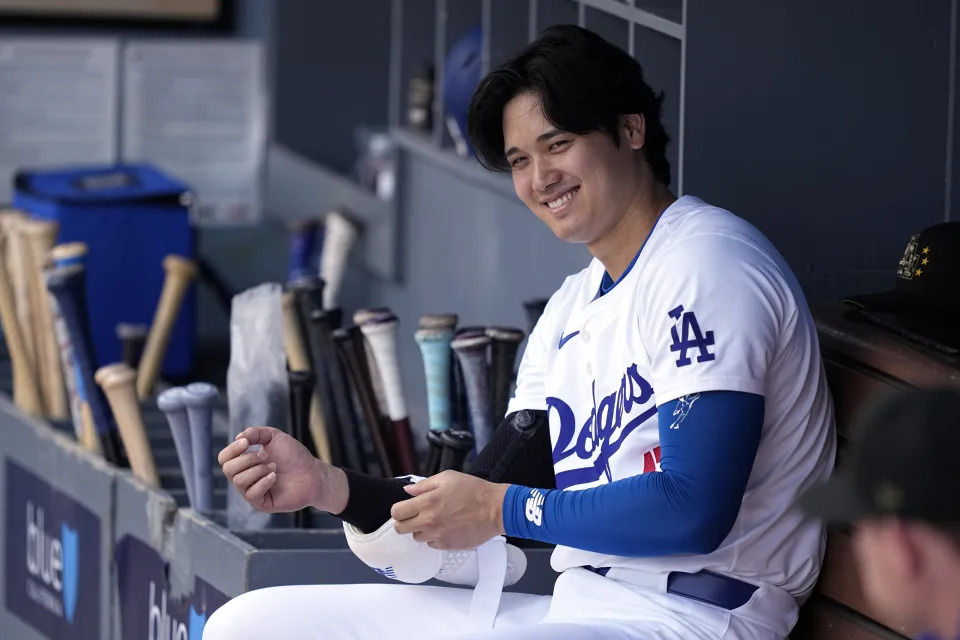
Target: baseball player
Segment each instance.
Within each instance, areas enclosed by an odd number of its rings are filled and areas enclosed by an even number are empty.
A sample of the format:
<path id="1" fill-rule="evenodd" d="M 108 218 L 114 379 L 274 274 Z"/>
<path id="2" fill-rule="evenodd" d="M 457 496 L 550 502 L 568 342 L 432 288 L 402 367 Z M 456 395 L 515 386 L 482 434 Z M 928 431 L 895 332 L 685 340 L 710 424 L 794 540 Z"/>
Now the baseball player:
<path id="1" fill-rule="evenodd" d="M 853 527 L 853 548 L 862 590 L 872 608 L 903 627 L 920 640 L 952 640 L 960 637 L 960 472 L 956 463 L 956 453 L 960 447 L 960 392 L 944 389 L 909 389 L 884 396 L 860 415 L 852 432 L 858 435 L 841 472 L 826 483 L 815 487 L 800 498 L 802 507 L 839 528 Z"/>
<path id="2" fill-rule="evenodd" d="M 288 511 L 309 504 L 342 517 L 350 548 L 372 568 L 401 582 L 420 583 L 431 577 L 473 589 L 408 584 L 287 586 L 253 591 L 237 597 L 213 614 L 203 635 L 206 640 L 261 638 L 571 638 L 763 639 L 787 637 L 819 573 L 826 536 L 821 521 L 792 506 L 799 494 L 830 476 L 835 455 L 833 408 L 820 359 L 816 330 L 800 287 L 783 258 L 758 230 L 733 214 L 693 196 L 672 195 L 659 96 L 646 84 L 637 61 L 593 33 L 571 25 L 554 27 L 481 82 L 469 107 L 468 130 L 479 161 L 488 168 L 511 172 L 518 197 L 560 240 L 586 244 L 594 259 L 553 293 L 523 352 L 514 396 L 493 440 L 478 457 L 475 474 L 447 472 L 432 477 L 377 480 L 327 466 L 275 428 L 251 427 L 220 453 L 220 464 L 235 488 L 260 510 Z M 522 552 L 504 541 L 515 537 L 556 544 L 551 563 L 559 575 L 550 597 L 499 591 L 523 570 Z"/>

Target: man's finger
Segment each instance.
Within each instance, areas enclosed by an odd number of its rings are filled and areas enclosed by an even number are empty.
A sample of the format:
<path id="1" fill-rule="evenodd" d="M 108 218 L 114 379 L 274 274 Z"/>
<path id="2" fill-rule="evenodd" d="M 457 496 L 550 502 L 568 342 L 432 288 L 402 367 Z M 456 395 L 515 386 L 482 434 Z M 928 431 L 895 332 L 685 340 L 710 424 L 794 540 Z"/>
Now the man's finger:
<path id="1" fill-rule="evenodd" d="M 418 482 L 409 484 L 404 486 L 404 490 L 411 496 L 418 496 L 435 489 L 440 485 L 436 475 L 432 477 L 422 480 Z"/>
<path id="2" fill-rule="evenodd" d="M 237 457 L 247 450 L 249 443 L 247 439 L 238 437 L 235 441 L 230 443 L 219 452 L 218 457 L 218 464 L 222 466 L 227 462 Z"/>
<path id="3" fill-rule="evenodd" d="M 266 494 L 274 485 L 276 481 L 276 472 L 274 471 L 263 477 L 247 490 L 244 494 L 245 499 L 255 505 L 261 505 L 261 507 L 266 507 L 264 499 Z"/>
<path id="4" fill-rule="evenodd" d="M 237 474 L 233 479 L 233 485 L 242 493 L 244 493 L 257 482 L 264 477 L 275 470 L 276 466 L 273 462 L 269 464 L 258 464 Z"/>
<path id="5" fill-rule="evenodd" d="M 247 451 L 239 456 L 232 459 L 228 460 L 222 464 L 222 470 L 228 481 L 232 482 L 235 475 L 253 466 L 262 462 L 258 457 L 256 452 Z"/>
<path id="6" fill-rule="evenodd" d="M 416 498 L 403 500 L 394 504 L 391 509 L 391 517 L 398 522 L 405 521 L 418 515 L 422 508 L 423 501 Z"/>
<path id="7" fill-rule="evenodd" d="M 269 443 L 274 436 L 281 432 L 273 427 L 261 426 L 247 427 L 237 435 L 235 440 L 239 440 L 244 437 L 251 445 L 261 444 L 259 445 L 265 445 Z"/>

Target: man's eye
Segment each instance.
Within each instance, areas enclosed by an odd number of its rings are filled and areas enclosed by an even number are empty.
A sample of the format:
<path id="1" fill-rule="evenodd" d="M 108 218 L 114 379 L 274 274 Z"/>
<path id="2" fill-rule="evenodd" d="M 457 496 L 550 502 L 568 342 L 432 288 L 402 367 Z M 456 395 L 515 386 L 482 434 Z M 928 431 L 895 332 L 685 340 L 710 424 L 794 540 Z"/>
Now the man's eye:
<path id="1" fill-rule="evenodd" d="M 515 168 L 519 166 L 520 164 L 526 160 L 526 158 L 522 157 L 518 157 L 511 161 L 511 166 Z"/>
<path id="2" fill-rule="evenodd" d="M 564 147 L 569 144 L 569 140 L 560 140 L 555 142 L 550 145 L 550 150 L 555 151 Z"/>

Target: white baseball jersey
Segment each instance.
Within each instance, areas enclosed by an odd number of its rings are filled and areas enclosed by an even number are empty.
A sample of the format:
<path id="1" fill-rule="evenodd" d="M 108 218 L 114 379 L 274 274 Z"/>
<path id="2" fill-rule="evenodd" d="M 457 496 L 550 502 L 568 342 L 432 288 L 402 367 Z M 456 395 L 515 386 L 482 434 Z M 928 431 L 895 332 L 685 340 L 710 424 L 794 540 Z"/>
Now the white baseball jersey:
<path id="1" fill-rule="evenodd" d="M 578 490 L 660 469 L 657 405 L 698 392 L 728 390 L 764 395 L 765 417 L 759 448 L 735 525 L 719 547 L 710 554 L 655 557 L 616 557 L 558 545 L 551 560 L 557 571 L 579 566 L 622 567 L 658 574 L 706 569 L 754 583 L 778 587 L 802 601 L 817 579 L 825 541 L 824 527 L 792 506 L 799 493 L 831 475 L 835 454 L 835 434 L 832 402 L 822 367 L 815 326 L 798 282 L 774 246 L 749 222 L 692 196 L 681 197 L 664 211 L 634 263 L 609 292 L 597 297 L 605 269 L 596 258 L 581 272 L 568 278 L 550 300 L 527 344 L 520 365 L 517 389 L 507 412 L 533 408 L 548 411 L 558 489 Z M 641 530 L 644 520 L 622 524 Z"/>

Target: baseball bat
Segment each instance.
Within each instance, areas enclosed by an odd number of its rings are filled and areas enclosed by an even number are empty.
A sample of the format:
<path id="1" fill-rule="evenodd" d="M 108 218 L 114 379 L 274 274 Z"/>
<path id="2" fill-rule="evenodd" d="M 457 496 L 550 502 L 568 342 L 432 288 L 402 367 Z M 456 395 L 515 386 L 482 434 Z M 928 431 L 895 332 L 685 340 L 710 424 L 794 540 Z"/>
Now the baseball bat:
<path id="1" fill-rule="evenodd" d="M 324 236 L 320 262 L 319 274 L 326 284 L 323 297 L 323 306 L 328 309 L 338 307 L 339 303 L 339 296 L 350 252 L 359 234 L 359 225 L 339 211 L 331 211 L 324 218 Z"/>
<path id="2" fill-rule="evenodd" d="M 338 309 L 323 309 L 314 311 L 311 320 L 311 328 L 320 344 L 323 355 L 323 364 L 319 371 L 327 378 L 340 432 L 340 437 L 346 457 L 352 468 L 367 473 L 368 466 L 363 443 L 354 408 L 352 396 L 333 342 L 332 334 L 342 323 L 342 311 Z"/>
<path id="3" fill-rule="evenodd" d="M 314 253 L 318 224 L 315 220 L 293 222 L 289 227 L 289 248 L 288 281 L 294 280 L 311 272 L 311 260 Z"/>
<path id="4" fill-rule="evenodd" d="M 442 432 L 435 431 L 431 429 L 427 431 L 426 437 L 428 446 L 428 453 L 424 471 L 426 477 L 432 476 L 439 472 L 444 444 L 443 443 Z"/>
<path id="5" fill-rule="evenodd" d="M 548 300 L 541 298 L 537 298 L 533 299 L 529 299 L 523 302 L 523 305 L 528 324 L 527 334 L 532 333 L 533 330 L 543 313 Z"/>
<path id="6" fill-rule="evenodd" d="M 474 436 L 468 432 L 461 430 L 450 429 L 440 434 L 443 444 L 439 468 L 438 472 L 447 470 L 462 471 L 467 454 L 475 448 L 476 444 Z"/>
<path id="7" fill-rule="evenodd" d="M 46 277 L 47 288 L 55 298 L 69 334 L 78 373 L 78 390 L 82 393 L 81 400 L 88 408 L 104 459 L 120 467 L 128 467 L 127 457 L 118 433 L 113 424 L 106 400 L 94 377 L 96 362 L 87 306 L 85 284 L 85 267 L 75 264 L 64 267 L 57 267 L 48 271 Z"/>
<path id="8" fill-rule="evenodd" d="M 195 507 L 196 503 L 194 463 L 190 424 L 186 408 L 186 390 L 182 387 L 171 387 L 158 394 L 156 401 L 157 407 L 163 412 L 168 422 L 182 472 L 190 506 Z"/>
<path id="9" fill-rule="evenodd" d="M 282 294 L 283 317 L 283 335 L 285 351 L 290 371 L 313 372 L 310 356 L 305 343 L 304 329 L 300 323 L 295 292 L 288 290 Z M 316 378 L 312 377 L 313 390 L 308 423 L 310 435 L 315 448 L 314 454 L 327 463 L 332 463 L 332 456 L 327 434 L 327 428 L 316 391 Z"/>
<path id="10" fill-rule="evenodd" d="M 14 402 L 21 410 L 30 415 L 40 417 L 42 409 L 38 385 L 27 358 L 26 349 L 15 306 L 13 289 L 6 269 L 6 238 L 0 237 L 0 322 L 12 362 Z"/>
<path id="11" fill-rule="evenodd" d="M 28 291 L 34 322 L 37 369 L 45 415 L 56 420 L 63 420 L 68 417 L 69 411 L 49 295 L 44 282 L 44 271 L 50 260 L 50 252 L 55 244 L 60 225 L 56 222 L 37 220 L 28 220 L 22 223 L 22 230 L 30 262 L 29 267 Z"/>
<path id="12" fill-rule="evenodd" d="M 395 445 L 400 465 L 398 471 L 405 475 L 418 473 L 417 457 L 407 411 L 397 354 L 397 338 L 398 322 L 395 316 L 391 316 L 379 322 L 371 322 L 361 325 L 361 331 L 369 343 L 382 378 Z"/>
<path id="13" fill-rule="evenodd" d="M 68 403 L 77 440 L 88 450 L 94 453 L 99 453 L 99 445 L 93 425 L 89 407 L 81 399 L 86 396 L 85 392 L 81 394 L 81 383 L 69 334 L 55 298 L 48 295 L 59 352 L 61 368 L 68 398 Z M 50 252 L 50 258 L 54 267 L 65 267 L 74 264 L 84 265 L 88 250 L 87 244 L 80 242 L 72 242 L 54 246 Z"/>
<path id="14" fill-rule="evenodd" d="M 358 326 L 336 329 L 332 336 L 339 356 L 358 401 L 369 438 L 374 449 L 382 477 L 393 477 L 393 470 L 395 463 L 391 458 L 390 452 L 394 450 L 389 431 L 385 430 L 385 417 L 381 414 L 371 385 L 365 373 L 366 359 L 363 337 Z"/>
<path id="15" fill-rule="evenodd" d="M 311 370 L 314 374 L 315 386 L 315 402 L 319 408 L 325 430 L 325 434 L 329 449 L 331 463 L 336 466 L 349 465 L 342 431 L 340 427 L 332 386 L 327 372 L 328 352 L 319 328 L 314 325 L 312 319 L 313 313 L 322 311 L 318 295 L 322 288 L 322 280 L 314 277 L 311 282 L 299 282 L 293 284 L 299 313 L 303 317 L 304 323 L 303 328 L 310 355 Z"/>
<path id="16" fill-rule="evenodd" d="M 454 357 L 451 364 L 452 374 L 452 387 L 451 391 L 452 405 L 452 420 L 454 428 L 472 432 L 472 428 L 462 366 L 459 358 Z M 473 326 L 457 328 L 453 338 L 481 336 L 485 334 L 485 327 Z"/>
<path id="17" fill-rule="evenodd" d="M 309 422 L 310 418 L 310 410 L 315 386 L 314 375 L 309 371 L 300 371 L 288 371 L 290 393 L 291 435 L 310 449 L 314 447 L 306 445 L 310 440 Z M 309 507 L 294 512 L 294 528 L 309 528 L 313 525 Z"/>
<path id="18" fill-rule="evenodd" d="M 197 276 L 197 266 L 195 262 L 181 256 L 169 255 L 163 260 L 163 268 L 165 272 L 164 282 L 154 317 L 147 336 L 138 369 L 136 382 L 138 395 L 142 400 L 150 396 L 164 360 L 169 342 L 183 299 L 192 280 Z"/>
<path id="19" fill-rule="evenodd" d="M 515 373 L 515 362 L 520 342 L 524 339 L 525 335 L 520 329 L 506 327 L 487 328 L 486 335 L 491 339 L 490 352 L 490 377 L 492 416 L 493 422 L 497 423 L 505 416 L 512 391 Z"/>
<path id="20" fill-rule="evenodd" d="M 365 356 L 367 363 L 366 370 L 378 404 L 380 412 L 384 416 L 388 415 L 388 410 L 386 396 L 381 375 L 369 344 L 364 337 L 363 341 Z M 378 317 L 388 317 L 392 312 L 386 307 L 358 309 L 353 315 L 353 321 L 356 326 L 360 327 Z"/>
<path id="21" fill-rule="evenodd" d="M 194 497 L 193 507 L 196 511 L 205 513 L 212 511 L 212 499 L 211 450 L 213 406 L 218 396 L 218 390 L 214 385 L 204 382 L 192 382 L 185 387 L 183 399 L 188 419 L 191 445 Z"/>
<path id="22" fill-rule="evenodd" d="M 15 210 L 5 210 L 0 218 L 0 227 L 6 239 L 7 249 L 7 269 L 13 292 L 15 305 L 27 363 L 31 371 L 31 376 L 37 380 L 38 391 L 41 395 L 41 414 L 43 401 L 37 366 L 37 357 L 34 336 L 32 309 L 30 303 L 27 250 L 22 232 L 22 223 L 28 219 L 25 213 Z"/>
<path id="23" fill-rule="evenodd" d="M 464 337 L 457 337 L 450 344 L 460 363 L 462 372 L 472 430 L 478 451 L 483 449 L 492 436 L 493 428 L 490 402 L 489 371 L 487 357 L 491 339 L 485 335 L 468 334 Z"/>
<path id="24" fill-rule="evenodd" d="M 149 331 L 149 327 L 145 324 L 125 323 L 118 323 L 115 328 L 115 332 L 119 342 L 121 343 L 122 361 L 135 370 L 139 367 L 140 362 L 147 335 Z"/>
<path id="25" fill-rule="evenodd" d="M 133 474 L 147 484 L 159 488 L 160 484 L 152 451 L 142 417 L 140 405 L 135 390 L 136 371 L 125 364 L 103 366 L 95 373 L 95 379 L 105 394 L 114 416 Z"/>
<path id="26" fill-rule="evenodd" d="M 420 329 L 413 334 L 420 349 L 425 370 L 429 421 L 429 429 L 437 433 L 450 428 L 451 343 L 454 333 L 452 329 L 446 328 L 437 329 Z"/>
<path id="27" fill-rule="evenodd" d="M 426 314 L 422 316 L 419 321 L 419 329 L 445 329 L 454 332 L 458 323 L 459 318 L 457 314 L 450 313 L 444 314 Z"/>

